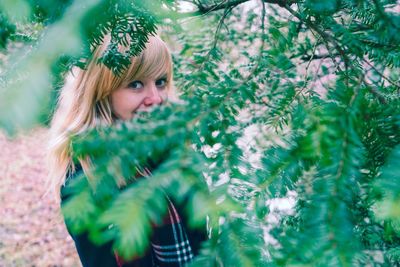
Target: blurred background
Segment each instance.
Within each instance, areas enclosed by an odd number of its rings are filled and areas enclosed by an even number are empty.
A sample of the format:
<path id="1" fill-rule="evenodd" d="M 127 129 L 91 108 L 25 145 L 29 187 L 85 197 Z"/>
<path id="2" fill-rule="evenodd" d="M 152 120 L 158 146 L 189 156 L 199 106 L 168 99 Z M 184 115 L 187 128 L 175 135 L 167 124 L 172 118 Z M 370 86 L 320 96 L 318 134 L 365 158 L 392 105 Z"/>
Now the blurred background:
<path id="1" fill-rule="evenodd" d="M 0 222 L 0 266 L 81 266 L 72 240 L 66 230 L 60 211 L 59 204 L 53 194 L 44 194 L 47 190 L 45 184 L 47 177 L 47 171 L 45 161 L 46 140 L 47 128 L 36 128 L 23 134 L 19 134 L 12 139 L 8 138 L 4 133 L 0 133 L 0 171 L 1 175 L 0 186 L 1 217 Z"/>
<path id="2" fill-rule="evenodd" d="M 91 50 L 105 30 L 128 31 L 133 16 L 138 27 L 129 33 L 140 41 L 134 51 L 144 42 L 142 36 L 158 32 L 171 48 L 173 55 L 176 86 L 191 103 L 192 114 L 198 115 L 192 152 L 207 163 L 207 173 L 202 173 L 219 200 L 231 199 L 241 207 L 241 213 L 231 215 L 229 208 L 204 201 L 199 204 L 215 213 L 222 230 L 213 237 L 219 242 L 209 243 L 208 259 L 223 257 L 227 266 L 245 265 L 254 266 L 267 262 L 274 266 L 300 265 L 307 266 L 397 266 L 400 258 L 400 242 L 398 162 L 400 155 L 399 120 L 400 0 L 282 1 L 224 1 L 202 0 L 185 1 L 71 0 L 0 0 L 0 266 L 81 266 L 73 244 L 66 230 L 57 199 L 46 187 L 47 170 L 45 160 L 49 124 L 59 90 L 63 86 L 65 75 L 72 66 L 83 66 Z M 110 49 L 101 61 L 117 72 L 124 68 L 124 56 Z M 241 238 L 236 248 L 229 238 Z M 239 224 L 230 223 L 238 218 Z"/>

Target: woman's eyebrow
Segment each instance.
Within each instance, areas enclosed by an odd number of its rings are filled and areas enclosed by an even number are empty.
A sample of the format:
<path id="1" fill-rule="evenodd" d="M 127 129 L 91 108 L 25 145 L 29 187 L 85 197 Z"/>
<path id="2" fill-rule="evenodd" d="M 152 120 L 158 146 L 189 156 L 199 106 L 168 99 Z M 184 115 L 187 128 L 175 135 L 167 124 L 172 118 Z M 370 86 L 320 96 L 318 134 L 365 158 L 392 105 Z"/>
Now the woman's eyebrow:
<path id="1" fill-rule="evenodd" d="M 159 76 L 157 79 L 166 79 L 167 78 L 167 74 L 166 73 L 164 74 Z"/>
<path id="2" fill-rule="evenodd" d="M 133 83 L 136 82 L 141 82 L 142 84 L 142 80 L 140 79 L 136 79 L 131 81 L 130 82 L 129 80 L 128 85 Z"/>

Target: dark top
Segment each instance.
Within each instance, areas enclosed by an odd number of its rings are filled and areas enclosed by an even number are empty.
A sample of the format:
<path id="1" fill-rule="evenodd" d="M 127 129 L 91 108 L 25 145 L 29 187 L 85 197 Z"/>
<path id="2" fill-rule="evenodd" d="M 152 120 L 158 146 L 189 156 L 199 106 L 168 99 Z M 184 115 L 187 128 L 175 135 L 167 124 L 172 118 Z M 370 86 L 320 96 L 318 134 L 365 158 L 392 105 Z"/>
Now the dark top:
<path id="1" fill-rule="evenodd" d="M 139 257 L 134 257 L 128 261 L 124 261 L 112 248 L 111 242 L 98 246 L 91 242 L 86 232 L 78 235 L 71 232 L 67 224 L 67 229 L 75 243 L 76 248 L 83 266 L 84 267 L 130 267 L 139 266 L 143 267 L 152 266 L 168 267 L 183 266 L 191 261 L 198 252 L 201 242 L 207 239 L 206 231 L 190 229 L 187 224 L 187 219 L 182 211 L 184 207 L 174 204 L 167 195 L 168 204 L 168 211 L 161 225 L 153 226 L 153 232 L 150 241 L 150 245 L 145 254 Z M 70 196 L 65 194 L 65 190 L 73 179 L 82 173 L 82 168 L 77 164 L 75 173 L 67 176 L 66 184 L 61 189 L 61 206 L 66 202 Z"/>

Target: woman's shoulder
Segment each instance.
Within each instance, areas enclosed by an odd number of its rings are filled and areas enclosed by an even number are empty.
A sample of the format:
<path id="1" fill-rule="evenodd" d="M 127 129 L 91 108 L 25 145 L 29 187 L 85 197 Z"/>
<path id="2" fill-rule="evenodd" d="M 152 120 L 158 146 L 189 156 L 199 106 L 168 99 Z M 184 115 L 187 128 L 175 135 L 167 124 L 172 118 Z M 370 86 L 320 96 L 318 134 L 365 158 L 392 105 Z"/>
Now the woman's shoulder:
<path id="1" fill-rule="evenodd" d="M 65 183 L 61 186 L 60 190 L 61 202 L 66 201 L 64 200 L 68 199 L 71 194 L 71 189 L 74 183 L 79 176 L 83 173 L 83 169 L 80 163 L 76 163 L 73 169 L 69 169 L 66 174 L 66 176 Z"/>

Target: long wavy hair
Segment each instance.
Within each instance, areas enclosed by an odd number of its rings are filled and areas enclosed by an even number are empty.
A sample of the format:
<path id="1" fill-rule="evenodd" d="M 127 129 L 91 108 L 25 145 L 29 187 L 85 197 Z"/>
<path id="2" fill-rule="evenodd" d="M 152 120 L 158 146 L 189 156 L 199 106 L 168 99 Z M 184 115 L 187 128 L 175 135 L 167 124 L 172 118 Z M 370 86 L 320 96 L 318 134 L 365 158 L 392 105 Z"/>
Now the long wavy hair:
<path id="1" fill-rule="evenodd" d="M 120 75 L 116 75 L 103 64 L 99 64 L 98 60 L 111 42 L 108 34 L 99 46 L 94 48 L 92 56 L 88 61 L 84 70 L 77 68 L 72 69 L 66 80 L 65 84 L 60 92 L 58 102 L 51 122 L 49 148 L 48 154 L 49 174 L 48 180 L 49 188 L 54 190 L 59 196 L 59 190 L 65 182 L 68 171 L 75 171 L 75 166 L 72 160 L 71 138 L 93 128 L 106 125 L 112 125 L 115 121 L 115 116 L 113 116 L 110 95 L 113 91 L 125 86 L 134 80 L 139 80 L 146 77 L 156 77 L 167 73 L 167 82 L 166 87 L 169 99 L 173 99 L 175 95 L 173 83 L 173 75 L 171 54 L 165 43 L 158 36 L 151 36 L 145 48 L 139 56 L 132 57 L 130 66 Z M 91 162 L 87 159 L 78 159 L 85 173 L 88 174 Z M 118 48 L 123 51 L 128 48 L 122 46 Z"/>

